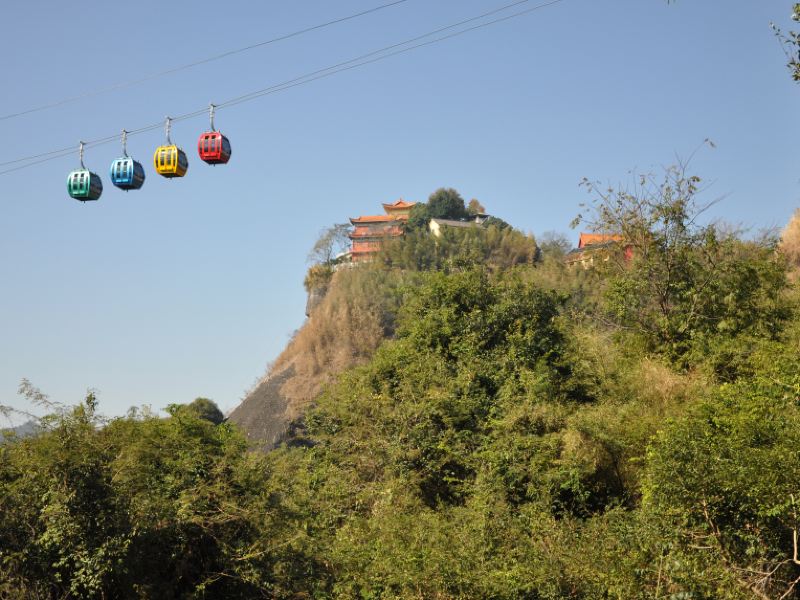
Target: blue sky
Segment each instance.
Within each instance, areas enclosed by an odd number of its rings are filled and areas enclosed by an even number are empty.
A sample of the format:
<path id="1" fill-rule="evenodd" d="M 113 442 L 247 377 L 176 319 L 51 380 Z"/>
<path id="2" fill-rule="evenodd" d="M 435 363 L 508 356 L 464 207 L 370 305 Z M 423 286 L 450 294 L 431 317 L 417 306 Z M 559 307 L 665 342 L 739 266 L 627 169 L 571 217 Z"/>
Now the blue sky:
<path id="1" fill-rule="evenodd" d="M 184 180 L 167 181 L 152 172 L 151 156 L 164 137 L 160 130 L 130 138 L 129 150 L 149 171 L 143 190 L 126 194 L 110 186 L 106 169 L 121 150 L 116 143 L 87 151 L 86 164 L 105 178 L 102 200 L 83 205 L 67 197 L 64 178 L 77 164 L 77 154 L 0 177 L 3 192 L 0 243 L 0 403 L 24 407 L 15 390 L 24 376 L 60 402 L 78 402 L 89 387 L 97 390 L 103 412 L 120 415 L 132 405 L 164 406 L 204 395 L 230 410 L 303 322 L 305 258 L 321 227 L 362 214 L 375 214 L 383 201 L 424 200 L 436 187 L 452 186 L 519 228 L 536 233 L 555 230 L 577 237 L 567 226 L 587 196 L 577 185 L 583 176 L 610 182 L 624 181 L 630 169 L 653 170 L 689 154 L 708 137 L 718 148 L 699 152 L 691 167 L 711 185 L 707 198 L 725 197 L 712 216 L 757 228 L 783 225 L 800 202 L 797 95 L 768 22 L 789 26 L 789 0 L 681 0 L 669 6 L 662 0 L 567 0 L 528 16 L 219 112 L 216 125 L 232 139 L 233 157 L 228 166 L 211 168 L 196 158 L 195 141 L 207 124 L 203 117 L 174 124 L 173 139 L 189 152 L 190 168 Z M 376 6 L 381 0 L 226 2 L 143 0 L 124 10 L 107 2 L 31 0 L 4 5 L 4 79 L 0 113 L 6 114 L 148 74 Z M 413 0 L 378 13 L 126 89 L 1 123 L 1 162 L 140 127 L 300 75 L 502 5 L 502 0 Z"/>

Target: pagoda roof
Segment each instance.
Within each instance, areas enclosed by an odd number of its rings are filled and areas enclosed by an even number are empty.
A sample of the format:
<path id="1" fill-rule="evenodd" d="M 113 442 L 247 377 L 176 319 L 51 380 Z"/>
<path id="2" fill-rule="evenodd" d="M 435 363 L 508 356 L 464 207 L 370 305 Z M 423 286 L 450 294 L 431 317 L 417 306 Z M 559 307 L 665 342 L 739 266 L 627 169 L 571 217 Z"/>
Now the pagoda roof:
<path id="1" fill-rule="evenodd" d="M 578 249 L 581 249 L 587 246 L 592 246 L 600 244 L 605 244 L 611 242 L 620 242 L 624 239 L 622 235 L 617 234 L 591 233 L 581 232 L 578 245 Z"/>
<path id="2" fill-rule="evenodd" d="M 382 205 L 387 212 L 395 210 L 409 209 L 418 203 L 414 202 L 410 202 L 404 201 L 402 198 L 392 204 L 384 203 Z"/>
<path id="3" fill-rule="evenodd" d="M 350 222 L 353 224 L 382 223 L 395 222 L 399 220 L 396 215 L 380 215 L 362 216 L 355 218 L 350 218 Z"/>

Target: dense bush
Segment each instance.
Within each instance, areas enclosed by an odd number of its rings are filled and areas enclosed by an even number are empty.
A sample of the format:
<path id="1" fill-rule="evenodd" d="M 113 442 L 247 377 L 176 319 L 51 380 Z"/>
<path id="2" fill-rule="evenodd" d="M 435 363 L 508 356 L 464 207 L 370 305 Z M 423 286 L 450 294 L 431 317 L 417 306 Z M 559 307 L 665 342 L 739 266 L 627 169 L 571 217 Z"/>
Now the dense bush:
<path id="1" fill-rule="evenodd" d="M 507 269 L 517 265 L 534 264 L 539 254 L 535 239 L 516 230 L 489 225 L 485 227 L 463 228 L 445 228 L 439 237 L 433 236 L 426 230 L 411 230 L 403 238 L 385 244 L 378 258 L 379 263 L 387 268 L 417 271 L 446 270 L 457 270 L 480 265 L 495 269 Z"/>
<path id="2" fill-rule="evenodd" d="M 296 538 L 303 532 L 291 532 L 290 510 L 283 506 L 272 488 L 263 456 L 247 454 L 243 438 L 227 425 L 216 425 L 177 405 L 168 420 L 146 414 L 102 422 L 95 414 L 95 401 L 90 394 L 87 402 L 61 415 L 47 418 L 42 434 L 0 446 L 0 596 L 10 598 L 166 598 L 279 596 L 303 579 L 293 570 L 310 565 L 293 546 L 275 540 Z"/>

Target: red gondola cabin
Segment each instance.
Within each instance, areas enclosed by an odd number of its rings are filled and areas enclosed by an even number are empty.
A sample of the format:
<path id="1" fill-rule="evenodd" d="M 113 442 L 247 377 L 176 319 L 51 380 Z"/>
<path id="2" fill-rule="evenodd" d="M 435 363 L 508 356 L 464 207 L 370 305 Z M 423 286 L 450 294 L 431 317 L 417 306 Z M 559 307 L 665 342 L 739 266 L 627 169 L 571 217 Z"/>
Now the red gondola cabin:
<path id="1" fill-rule="evenodd" d="M 208 131 L 201 134 L 198 143 L 198 149 L 199 157 L 205 162 L 212 165 L 219 164 L 224 164 L 229 161 L 231 154 L 231 147 L 228 139 L 220 131 Z"/>

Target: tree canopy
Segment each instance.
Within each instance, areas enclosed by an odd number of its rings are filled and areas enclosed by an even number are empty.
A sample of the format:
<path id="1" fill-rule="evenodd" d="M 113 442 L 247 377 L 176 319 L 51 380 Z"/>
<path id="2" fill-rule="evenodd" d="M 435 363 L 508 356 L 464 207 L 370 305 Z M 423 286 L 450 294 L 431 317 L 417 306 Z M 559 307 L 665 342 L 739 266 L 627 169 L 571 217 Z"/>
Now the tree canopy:
<path id="1" fill-rule="evenodd" d="M 439 188 L 429 196 L 427 203 L 418 203 L 412 208 L 408 222 L 408 229 L 424 229 L 432 218 L 458 220 L 467 218 L 469 213 L 459 192 L 451 188 Z"/>
<path id="2" fill-rule="evenodd" d="M 607 190 L 592 182 L 583 182 L 593 196 L 588 214 L 575 220 L 593 230 L 620 235 L 619 252 L 606 263 L 606 307 L 609 317 L 619 326 L 635 333 L 648 351 L 659 351 L 686 366 L 697 357 L 692 354 L 713 352 L 731 339 L 743 336 L 775 336 L 789 311 L 781 293 L 787 287 L 786 266 L 776 252 L 777 238 L 766 236 L 748 240 L 713 223 L 702 224 L 703 213 L 710 205 L 699 202 L 701 180 L 679 165 L 667 168 L 662 176 L 639 175 L 635 186 Z"/>
<path id="3" fill-rule="evenodd" d="M 223 413 L 213 401 L 206 398 L 199 397 L 185 407 L 189 411 L 195 414 L 198 418 L 203 419 L 217 425 L 221 424 L 225 418 Z"/>

